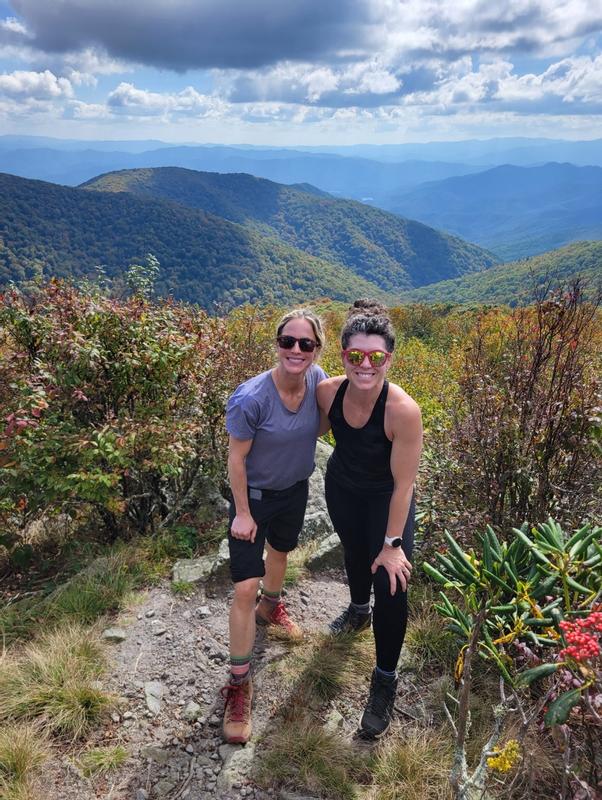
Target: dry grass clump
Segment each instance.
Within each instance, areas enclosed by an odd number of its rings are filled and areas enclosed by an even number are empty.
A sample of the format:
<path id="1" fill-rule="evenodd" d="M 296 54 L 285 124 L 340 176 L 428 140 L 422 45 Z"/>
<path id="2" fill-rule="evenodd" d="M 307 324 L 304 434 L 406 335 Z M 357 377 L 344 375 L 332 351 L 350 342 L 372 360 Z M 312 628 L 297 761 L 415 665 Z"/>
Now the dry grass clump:
<path id="1" fill-rule="evenodd" d="M 288 554 L 287 563 L 284 580 L 284 586 L 290 586 L 294 585 L 307 576 L 307 569 L 306 565 L 309 558 L 316 552 L 318 545 L 315 541 L 311 541 L 297 547 Z"/>
<path id="2" fill-rule="evenodd" d="M 447 630 L 444 621 L 435 611 L 423 605 L 409 620 L 404 645 L 419 663 L 421 669 L 435 670 L 440 671 L 453 669 L 459 649 L 452 633 Z"/>
<path id="3" fill-rule="evenodd" d="M 449 778 L 452 762 L 452 742 L 437 731 L 429 729 L 406 728 L 402 739 L 395 737 L 388 737 L 376 752 L 372 766 L 373 782 L 366 795 L 366 800 L 436 800 L 452 800 L 453 794 L 449 785 Z"/>
<path id="4" fill-rule="evenodd" d="M 99 776 L 122 766 L 128 758 L 128 751 L 121 745 L 110 747 L 103 747 L 93 748 L 80 754 L 77 760 L 77 764 L 81 770 L 85 777 Z"/>
<path id="5" fill-rule="evenodd" d="M 34 800 L 35 780 L 39 769 L 49 755 L 47 742 L 39 727 L 28 724 L 11 724 L 0 727 L 0 796 L 5 800 Z"/>
<path id="6" fill-rule="evenodd" d="M 374 644 L 372 634 L 368 631 L 358 635 L 350 634 L 335 636 L 327 634 L 317 634 L 301 642 L 291 653 L 274 667 L 282 675 L 285 682 L 294 686 L 293 695 L 289 704 L 290 709 L 297 704 L 303 708 L 314 707 L 332 700 L 343 690 L 362 684 L 371 673 L 374 662 Z"/>
<path id="7" fill-rule="evenodd" d="M 320 723 L 307 715 L 303 715 L 285 725 L 276 725 L 274 731 L 266 740 L 258 761 L 256 778 L 260 785 L 273 788 L 285 786 L 298 788 L 310 793 L 318 793 L 333 800 L 350 800 L 357 797 L 357 784 L 368 780 L 367 764 L 368 758 L 349 743 L 325 731 Z"/>
<path id="8" fill-rule="evenodd" d="M 102 648 L 92 632 L 74 625 L 52 631 L 14 655 L 6 653 L 2 660 L 0 672 L 0 721 L 38 720 L 48 732 L 76 739 L 83 735 L 95 721 L 101 717 L 110 704 L 110 697 L 99 688 L 96 681 L 103 671 L 104 659 Z"/>

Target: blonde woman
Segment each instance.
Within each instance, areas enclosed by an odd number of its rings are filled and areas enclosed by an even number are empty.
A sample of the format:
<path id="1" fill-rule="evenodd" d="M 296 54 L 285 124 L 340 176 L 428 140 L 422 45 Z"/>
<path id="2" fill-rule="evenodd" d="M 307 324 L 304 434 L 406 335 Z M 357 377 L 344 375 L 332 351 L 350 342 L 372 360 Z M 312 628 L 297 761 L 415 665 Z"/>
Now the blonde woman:
<path id="1" fill-rule="evenodd" d="M 296 547 L 303 523 L 308 493 L 308 479 L 314 468 L 316 439 L 320 432 L 320 414 L 316 400 L 316 387 L 327 376 L 316 362 L 325 341 L 320 318 L 301 308 L 286 314 L 279 322 L 276 333 L 277 363 L 275 367 L 242 383 L 228 400 L 226 426 L 230 435 L 228 469 L 232 496 L 229 539 L 231 573 L 234 584 L 234 596 L 230 611 L 230 681 L 223 691 L 226 702 L 222 733 L 227 742 L 244 743 L 250 739 L 252 694 L 251 657 L 257 623 L 279 626 L 290 638 L 300 638 L 301 630 L 289 616 L 281 598 L 288 553 Z M 261 600 L 255 604 L 261 580 Z M 264 546 L 267 552 L 264 564 Z"/>

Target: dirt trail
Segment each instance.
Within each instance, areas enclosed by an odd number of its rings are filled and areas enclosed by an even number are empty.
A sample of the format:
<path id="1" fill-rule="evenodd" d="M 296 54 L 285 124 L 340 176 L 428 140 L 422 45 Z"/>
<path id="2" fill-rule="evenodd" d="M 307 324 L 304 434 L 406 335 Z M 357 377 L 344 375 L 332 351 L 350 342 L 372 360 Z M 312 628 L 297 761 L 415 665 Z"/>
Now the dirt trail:
<path id="1" fill-rule="evenodd" d="M 256 742 L 286 699 L 287 689 L 274 671 L 267 668 L 289 651 L 286 645 L 260 631 L 256 642 L 255 675 L 256 697 L 253 711 L 254 733 L 251 742 L 244 747 L 224 745 L 220 735 L 222 703 L 219 692 L 227 677 L 228 642 L 227 631 L 231 583 L 216 582 L 199 586 L 190 597 L 173 596 L 168 582 L 151 590 L 112 624 L 123 629 L 125 640 L 107 646 L 111 668 L 102 684 L 120 699 L 110 722 L 92 734 L 85 747 L 123 745 L 130 755 L 126 763 L 117 771 L 89 780 L 73 765 L 73 755 L 55 755 L 45 770 L 43 792 L 44 800 L 193 800 L 255 798 L 262 800 L 289 795 L 261 790 L 248 780 L 248 768 Z M 291 614 L 308 632 L 323 630 L 348 602 L 348 592 L 341 573 L 331 572 L 301 582 L 287 592 L 286 602 Z M 149 690 L 160 700 L 158 714 L 149 710 Z"/>

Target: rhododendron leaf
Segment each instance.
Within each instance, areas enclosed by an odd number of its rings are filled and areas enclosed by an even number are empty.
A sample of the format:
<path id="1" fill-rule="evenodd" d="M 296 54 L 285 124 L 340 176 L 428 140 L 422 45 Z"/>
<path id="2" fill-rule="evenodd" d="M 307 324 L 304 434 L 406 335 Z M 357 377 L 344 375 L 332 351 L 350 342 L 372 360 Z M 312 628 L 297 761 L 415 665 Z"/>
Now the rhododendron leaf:
<path id="1" fill-rule="evenodd" d="M 579 702 L 581 695 L 581 688 L 576 688 L 562 694 L 551 703 L 544 717 L 544 721 L 546 726 L 550 727 L 557 724 L 561 724 L 565 723 L 572 708 Z"/>
<path id="2" fill-rule="evenodd" d="M 559 664 L 551 664 L 542 664 L 527 670 L 517 676 L 517 683 L 520 685 L 529 685 L 533 682 L 557 671 Z"/>

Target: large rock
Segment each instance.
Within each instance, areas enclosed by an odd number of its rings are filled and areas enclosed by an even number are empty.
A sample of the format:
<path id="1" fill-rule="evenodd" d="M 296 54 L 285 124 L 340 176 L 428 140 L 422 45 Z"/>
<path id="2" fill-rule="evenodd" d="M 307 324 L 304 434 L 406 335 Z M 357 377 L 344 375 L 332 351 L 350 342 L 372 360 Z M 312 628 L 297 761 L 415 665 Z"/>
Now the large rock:
<path id="1" fill-rule="evenodd" d="M 309 481 L 309 495 L 305 518 L 304 526 L 300 536 L 300 543 L 306 543 L 312 541 L 321 541 L 329 537 L 334 531 L 327 509 L 324 493 L 324 480 L 328 458 L 332 452 L 332 447 L 321 440 L 317 441 L 315 461 L 316 467 Z"/>
<path id="2" fill-rule="evenodd" d="M 343 553 L 340 539 L 336 533 L 333 533 L 325 539 L 321 541 L 318 548 L 308 560 L 306 566 L 313 571 L 317 571 L 333 567 L 341 567 L 343 564 Z"/>
<path id="3" fill-rule="evenodd" d="M 172 569 L 172 580 L 176 583 L 194 583 L 204 580 L 211 575 L 215 561 L 215 556 L 211 555 L 198 558 L 190 559 L 181 559 L 176 562 Z"/>
<path id="4" fill-rule="evenodd" d="M 181 559 L 176 562 L 172 569 L 172 578 L 173 582 L 184 583 L 194 583 L 206 580 L 210 576 L 223 573 L 229 561 L 229 556 L 228 539 L 224 538 L 220 544 L 218 552 L 210 555 L 191 559 Z"/>
<path id="5" fill-rule="evenodd" d="M 114 627 L 105 629 L 102 633 L 102 638 L 106 641 L 118 643 L 124 641 L 127 637 L 126 633 L 122 628 Z"/>
<path id="6" fill-rule="evenodd" d="M 235 785 L 245 781 L 250 771 L 253 761 L 255 753 L 255 744 L 249 741 L 244 747 L 229 745 L 222 745 L 219 749 L 219 753 L 223 761 L 223 766 L 218 778 L 217 785 L 219 792 L 226 793 L 231 791 Z"/>

